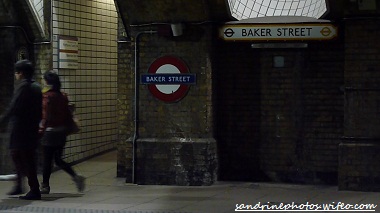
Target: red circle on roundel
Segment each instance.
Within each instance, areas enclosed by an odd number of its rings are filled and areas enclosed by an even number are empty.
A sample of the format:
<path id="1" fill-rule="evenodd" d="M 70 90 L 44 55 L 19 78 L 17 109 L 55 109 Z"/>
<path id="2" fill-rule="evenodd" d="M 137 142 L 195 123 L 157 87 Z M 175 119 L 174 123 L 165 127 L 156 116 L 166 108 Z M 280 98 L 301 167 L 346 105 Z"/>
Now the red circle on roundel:
<path id="1" fill-rule="evenodd" d="M 177 90 L 172 93 L 168 94 L 164 93 L 159 90 L 155 84 L 149 84 L 148 87 L 149 91 L 157 98 L 162 101 L 167 102 L 176 102 L 180 100 L 185 97 L 189 89 L 189 85 L 187 85 L 181 84 Z M 161 66 L 169 64 L 174 66 L 178 69 L 180 73 L 189 73 L 189 70 L 186 64 L 180 59 L 176 57 L 172 56 L 164 56 L 155 60 L 150 66 L 148 70 L 148 73 L 156 73 Z"/>

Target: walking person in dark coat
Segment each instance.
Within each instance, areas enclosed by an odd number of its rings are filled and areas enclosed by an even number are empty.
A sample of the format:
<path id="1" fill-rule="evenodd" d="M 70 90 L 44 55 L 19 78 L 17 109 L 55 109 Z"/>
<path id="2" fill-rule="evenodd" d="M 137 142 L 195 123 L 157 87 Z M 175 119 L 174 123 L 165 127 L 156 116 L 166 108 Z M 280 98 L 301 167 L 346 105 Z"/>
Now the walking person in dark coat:
<path id="1" fill-rule="evenodd" d="M 42 103 L 42 96 L 41 87 L 36 83 L 32 79 L 34 72 L 34 68 L 31 62 L 27 60 L 23 60 L 16 62 L 14 68 L 16 83 L 13 96 L 9 105 L 5 111 L 0 117 L 0 123 L 8 122 L 10 141 L 9 147 L 11 156 L 15 166 L 17 174 L 15 185 L 8 195 L 24 194 L 23 181 L 23 177 L 27 176 L 30 190 L 25 196 L 20 196 L 20 199 L 33 200 L 40 200 L 41 198 L 37 176 L 37 159 L 36 150 L 38 142 L 38 135 L 39 123 L 41 119 Z"/>

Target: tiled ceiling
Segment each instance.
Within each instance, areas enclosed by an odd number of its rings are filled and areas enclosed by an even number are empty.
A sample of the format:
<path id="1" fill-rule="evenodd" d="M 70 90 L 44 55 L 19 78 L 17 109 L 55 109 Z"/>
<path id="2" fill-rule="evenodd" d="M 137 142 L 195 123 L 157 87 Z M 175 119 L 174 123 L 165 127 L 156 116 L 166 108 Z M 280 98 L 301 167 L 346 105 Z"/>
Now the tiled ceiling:
<path id="1" fill-rule="evenodd" d="M 228 0 L 232 16 L 239 20 L 243 19 L 259 17 L 268 16 L 305 16 L 309 17 L 320 18 L 327 10 L 326 4 L 325 0 Z"/>

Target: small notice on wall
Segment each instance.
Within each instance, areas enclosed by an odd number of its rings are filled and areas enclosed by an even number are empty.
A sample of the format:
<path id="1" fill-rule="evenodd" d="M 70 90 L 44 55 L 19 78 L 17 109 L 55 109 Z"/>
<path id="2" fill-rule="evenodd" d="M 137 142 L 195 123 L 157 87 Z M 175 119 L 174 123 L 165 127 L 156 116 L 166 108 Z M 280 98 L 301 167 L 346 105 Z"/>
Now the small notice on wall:
<path id="1" fill-rule="evenodd" d="M 58 59 L 59 68 L 64 69 L 78 69 L 78 39 L 77 37 L 65 36 L 59 36 L 58 43 L 58 50 L 59 54 Z"/>

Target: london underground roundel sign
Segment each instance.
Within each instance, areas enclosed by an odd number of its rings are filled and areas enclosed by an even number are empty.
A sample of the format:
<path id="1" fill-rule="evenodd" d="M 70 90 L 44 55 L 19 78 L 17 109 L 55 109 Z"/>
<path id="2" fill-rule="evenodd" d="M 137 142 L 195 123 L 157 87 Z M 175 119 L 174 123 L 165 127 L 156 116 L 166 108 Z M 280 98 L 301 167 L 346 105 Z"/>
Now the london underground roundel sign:
<path id="1" fill-rule="evenodd" d="M 196 78 L 195 74 L 191 74 L 186 64 L 180 59 L 176 57 L 172 56 L 164 56 L 155 60 L 150 66 L 147 73 L 141 75 L 141 84 L 148 84 L 148 88 L 152 95 L 158 99 L 165 102 L 176 102 L 180 100 L 185 97 L 191 85 L 196 83 Z"/>

